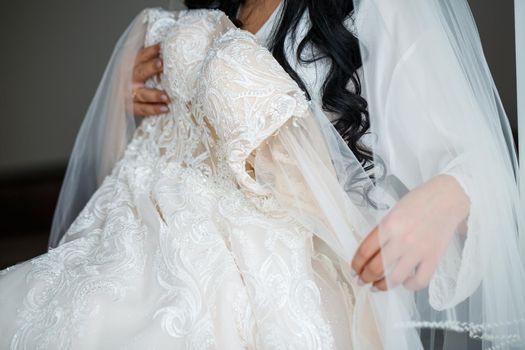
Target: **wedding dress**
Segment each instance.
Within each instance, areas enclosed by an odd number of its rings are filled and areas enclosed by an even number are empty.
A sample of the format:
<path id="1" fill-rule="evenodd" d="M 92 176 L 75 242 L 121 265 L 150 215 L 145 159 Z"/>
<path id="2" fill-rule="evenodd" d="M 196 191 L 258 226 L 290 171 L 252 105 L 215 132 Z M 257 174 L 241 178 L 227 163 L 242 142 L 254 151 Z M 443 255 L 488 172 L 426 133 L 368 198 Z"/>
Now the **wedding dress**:
<path id="1" fill-rule="evenodd" d="M 171 111 L 165 115 L 145 119 L 136 131 L 124 154 L 68 230 L 58 247 L 41 256 L 2 272 L 0 280 L 0 349 L 109 349 L 126 348 L 149 349 L 231 349 L 246 348 L 269 349 L 352 349 L 351 325 L 357 285 L 343 276 L 339 262 L 308 229 L 280 210 L 279 206 L 254 180 L 249 168 L 253 152 L 282 128 L 298 128 L 309 108 L 304 94 L 267 51 L 249 33 L 236 29 L 221 11 L 184 11 L 176 13 L 150 9 L 145 17 L 148 21 L 147 44 L 162 42 L 165 70 L 158 84 L 172 95 Z M 378 341 L 370 323 L 369 343 Z"/>
<path id="2" fill-rule="evenodd" d="M 78 136 L 55 217 L 61 243 L 46 254 L 0 272 L 0 349 L 19 349 L 423 349 L 419 328 L 454 331 L 482 341 L 483 349 L 518 349 L 525 343 L 525 278 L 514 241 L 523 222 L 517 199 L 514 174 L 517 168 L 506 118 L 484 59 L 465 0 L 359 0 L 348 28 L 358 34 L 364 63 L 359 73 L 369 105 L 372 135 L 364 138 L 379 164 L 374 182 L 330 123 L 330 113 L 322 110 L 319 90 L 329 69 L 321 58 L 309 66 L 300 65 L 293 56 L 299 40 L 287 45 L 289 62 L 306 82 L 310 100 L 262 45 L 271 21 L 256 36 L 237 28 L 218 10 L 165 11 L 151 8 L 140 14 L 120 40 Z M 467 234 L 454 236 L 427 288 L 417 292 L 401 287 L 377 294 L 351 276 L 350 263 L 358 245 L 405 192 L 442 173 L 455 177 L 471 200 Z M 169 114 L 146 118 L 135 128 L 123 101 L 130 93 L 130 70 L 139 46 L 160 43 L 165 71 L 147 85 L 167 91 L 172 101 Z M 304 35 L 309 23 L 302 19 L 298 29 Z M 450 342 L 447 349 L 466 348 Z"/>

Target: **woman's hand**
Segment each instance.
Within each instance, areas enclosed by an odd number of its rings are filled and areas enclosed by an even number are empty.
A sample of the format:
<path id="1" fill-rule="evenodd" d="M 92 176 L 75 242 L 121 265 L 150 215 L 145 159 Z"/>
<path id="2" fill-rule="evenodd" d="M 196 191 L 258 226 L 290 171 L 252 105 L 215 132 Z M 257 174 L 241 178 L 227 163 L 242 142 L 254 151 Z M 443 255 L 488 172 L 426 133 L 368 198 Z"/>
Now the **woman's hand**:
<path id="1" fill-rule="evenodd" d="M 450 175 L 439 175 L 410 192 L 398 202 L 375 229 L 367 236 L 358 249 L 352 261 L 352 268 L 355 274 L 359 276 L 360 284 L 373 283 L 373 290 L 385 290 L 402 284 L 407 288 L 414 290 L 425 288 L 429 283 L 441 257 L 459 226 L 466 221 L 470 206 L 469 199 L 458 182 Z"/>
<path id="2" fill-rule="evenodd" d="M 159 44 L 141 49 L 137 55 L 133 72 L 133 111 L 136 116 L 148 116 L 162 114 L 168 112 L 169 97 L 164 91 L 145 87 L 144 85 L 147 80 L 162 72 L 163 68 L 163 63 L 160 57 L 160 45 Z"/>

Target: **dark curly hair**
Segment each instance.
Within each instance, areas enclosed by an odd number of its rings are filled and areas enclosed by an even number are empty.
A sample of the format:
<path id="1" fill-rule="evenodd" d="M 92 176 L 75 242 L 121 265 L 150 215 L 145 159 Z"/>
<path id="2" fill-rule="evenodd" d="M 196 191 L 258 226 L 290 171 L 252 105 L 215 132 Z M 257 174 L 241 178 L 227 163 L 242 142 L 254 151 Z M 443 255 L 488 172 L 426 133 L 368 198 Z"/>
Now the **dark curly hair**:
<path id="1" fill-rule="evenodd" d="M 284 69 L 296 82 L 303 91 L 310 97 L 304 83 L 286 59 L 285 50 L 285 39 L 289 33 L 294 36 L 300 20 L 304 12 L 308 10 L 311 26 L 306 35 L 299 44 L 296 55 L 298 61 L 304 63 L 312 63 L 318 60 L 328 58 L 332 63 L 327 77 L 323 85 L 322 98 L 323 110 L 337 114 L 335 119 L 332 123 L 367 172 L 373 168 L 373 155 L 360 141 L 361 137 L 369 131 L 370 123 L 367 101 L 361 96 L 361 84 L 357 71 L 362 65 L 359 41 L 346 27 L 345 23 L 354 7 L 352 1 L 344 0 L 281 0 L 283 7 L 278 28 L 272 36 L 269 48 L 275 58 Z M 244 0 L 186 0 L 185 4 L 189 9 L 210 8 L 222 10 L 237 26 L 242 27 L 242 23 L 236 18 L 237 12 Z M 316 48 L 316 56 L 304 58 L 303 51 L 311 45 Z M 353 92 L 346 88 L 350 80 L 353 84 Z"/>

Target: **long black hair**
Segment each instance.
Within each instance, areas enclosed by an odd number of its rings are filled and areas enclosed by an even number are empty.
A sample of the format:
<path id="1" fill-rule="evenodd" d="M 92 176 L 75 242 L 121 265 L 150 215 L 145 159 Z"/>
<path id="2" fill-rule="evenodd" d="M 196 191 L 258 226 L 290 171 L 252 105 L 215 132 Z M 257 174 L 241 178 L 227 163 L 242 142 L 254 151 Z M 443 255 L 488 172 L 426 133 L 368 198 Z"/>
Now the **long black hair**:
<path id="1" fill-rule="evenodd" d="M 345 23 L 354 7 L 352 0 L 281 0 L 283 7 L 279 26 L 271 38 L 269 49 L 275 58 L 284 69 L 296 82 L 301 89 L 310 97 L 303 81 L 287 60 L 285 53 L 285 39 L 289 33 L 294 36 L 301 18 L 306 10 L 309 14 L 311 25 L 306 35 L 299 44 L 296 54 L 298 62 L 305 63 L 312 63 L 318 60 L 328 58 L 331 64 L 328 75 L 323 85 L 322 98 L 323 110 L 337 114 L 333 124 L 356 157 L 367 172 L 373 168 L 373 159 L 372 154 L 360 141 L 361 137 L 369 131 L 370 123 L 367 102 L 361 95 L 361 85 L 357 71 L 362 65 L 362 61 L 358 39 L 346 28 Z M 237 26 L 242 27 L 242 23 L 236 18 L 238 9 L 245 0 L 186 0 L 185 4 L 189 9 L 208 8 L 214 8 L 222 10 Z M 303 58 L 303 51 L 312 44 L 315 48 L 316 55 Z M 348 91 L 347 86 L 351 80 L 354 89 Z"/>

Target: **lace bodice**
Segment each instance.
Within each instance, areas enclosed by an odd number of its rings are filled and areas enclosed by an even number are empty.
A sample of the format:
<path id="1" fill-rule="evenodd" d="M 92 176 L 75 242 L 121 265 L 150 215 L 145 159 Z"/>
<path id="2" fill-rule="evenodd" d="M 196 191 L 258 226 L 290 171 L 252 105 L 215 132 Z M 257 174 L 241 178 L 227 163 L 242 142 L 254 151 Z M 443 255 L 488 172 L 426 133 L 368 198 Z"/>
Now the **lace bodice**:
<path id="1" fill-rule="evenodd" d="M 167 115 L 147 119 L 137 130 L 142 139 L 158 140 L 160 155 L 167 160 L 173 159 L 184 160 L 186 165 L 201 169 L 203 173 L 230 180 L 238 185 L 247 195 L 255 200 L 268 199 L 269 192 L 262 188 L 247 171 L 247 161 L 256 148 L 288 121 L 293 125 L 293 119 L 301 117 L 307 111 L 308 103 L 303 92 L 274 59 L 268 51 L 257 43 L 255 36 L 234 26 L 222 11 L 185 11 L 174 13 L 152 9 L 145 17 L 148 22 L 147 46 L 161 42 L 161 52 L 165 62 L 164 72 L 158 80 L 148 82 L 149 86 L 163 88 L 170 94 L 172 101 L 171 110 Z M 163 134 L 151 137 L 151 133 Z"/>

